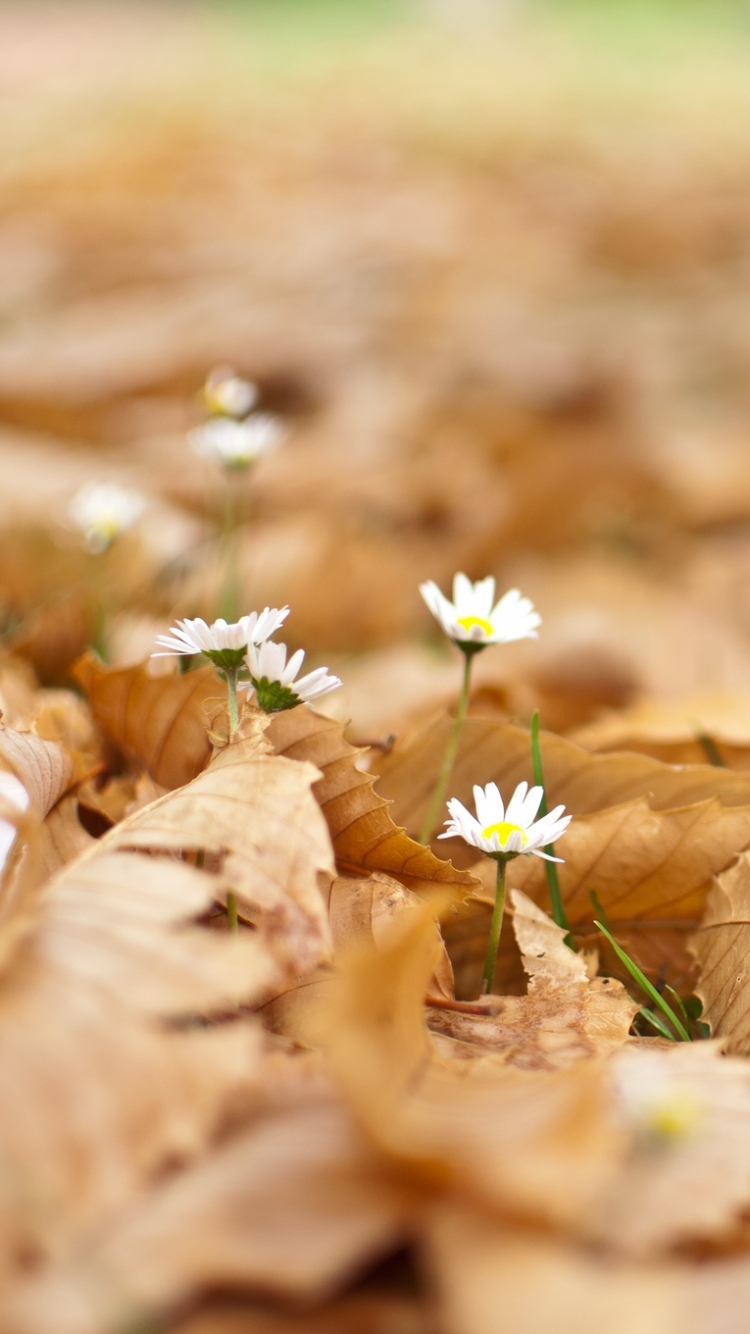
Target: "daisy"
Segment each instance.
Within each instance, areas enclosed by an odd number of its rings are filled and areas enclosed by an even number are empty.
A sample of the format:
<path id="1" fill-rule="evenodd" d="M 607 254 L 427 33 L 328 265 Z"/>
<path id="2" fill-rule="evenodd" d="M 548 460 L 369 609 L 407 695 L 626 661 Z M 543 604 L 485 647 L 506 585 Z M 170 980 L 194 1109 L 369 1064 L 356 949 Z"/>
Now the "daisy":
<path id="1" fill-rule="evenodd" d="M 289 613 L 289 608 L 271 609 L 267 607 L 261 613 L 253 612 L 234 623 L 228 623 L 221 617 L 209 626 L 203 619 L 184 619 L 171 628 L 170 634 L 157 636 L 160 652 L 152 653 L 153 657 L 202 654 L 212 662 L 227 682 L 230 736 L 234 735 L 239 725 L 239 713 L 237 699 L 238 674 L 244 665 L 249 644 L 263 642 L 279 628 Z"/>
<path id="2" fill-rule="evenodd" d="M 271 452 L 280 444 L 284 433 L 282 425 L 278 418 L 268 413 L 257 413 L 241 421 L 225 416 L 213 418 L 189 433 L 190 444 L 195 453 L 202 457 L 217 461 L 229 470 L 243 470 L 262 456 Z"/>
<path id="3" fill-rule="evenodd" d="M 158 635 L 157 642 L 161 648 L 151 656 L 190 655 L 203 654 L 222 670 L 238 670 L 243 666 L 248 647 L 252 643 L 262 643 L 278 630 L 289 613 L 289 607 L 274 610 L 267 607 L 261 612 L 253 612 L 243 617 L 236 623 L 228 623 L 221 617 L 209 626 L 202 618 L 180 620 L 172 627 L 168 635 Z"/>
<path id="4" fill-rule="evenodd" d="M 536 785 L 529 790 L 527 782 L 523 782 L 517 787 L 505 809 L 496 783 L 474 787 L 476 818 L 455 798 L 447 803 L 451 818 L 439 838 L 448 838 L 458 835 L 497 862 L 496 893 L 480 994 L 484 995 L 491 989 L 497 958 L 504 911 L 505 891 L 505 875 L 507 862 L 521 855 L 535 855 L 549 861 L 561 861 L 552 854 L 551 846 L 566 830 L 572 817 L 563 815 L 564 806 L 560 805 L 537 820 L 536 816 L 544 797 L 544 788 Z"/>
<path id="5" fill-rule="evenodd" d="M 287 647 L 283 644 L 266 641 L 258 646 L 254 642 L 249 645 L 246 659 L 252 686 L 255 690 L 258 704 L 265 712 L 274 712 L 292 708 L 301 703 L 309 703 L 337 688 L 342 684 L 339 678 L 329 675 L 326 667 L 318 668 L 299 679 L 295 679 L 302 665 L 305 655 L 304 650 L 297 650 L 286 663 Z"/>
<path id="6" fill-rule="evenodd" d="M 144 497 L 136 491 L 124 489 L 114 484 L 90 482 L 83 485 L 71 500 L 68 509 L 70 521 L 83 533 L 87 549 L 94 554 L 100 554 L 106 550 L 115 538 L 132 527 L 144 513 L 147 503 Z"/>
<path id="7" fill-rule="evenodd" d="M 563 861 L 548 854 L 544 849 L 555 842 L 566 830 L 572 817 L 563 815 L 565 807 L 561 804 L 539 819 L 535 819 L 543 798 L 544 790 L 540 785 L 528 789 L 527 782 L 522 782 L 516 789 L 505 810 L 498 787 L 494 782 L 483 788 L 475 785 L 473 790 L 477 815 L 473 816 L 456 798 L 447 803 L 451 818 L 446 824 L 446 831 L 438 836 L 442 839 L 459 836 L 491 857 L 509 859 L 522 855 L 534 855 L 550 861 Z"/>
<path id="8" fill-rule="evenodd" d="M 237 375 L 232 368 L 221 366 L 211 371 L 207 377 L 203 391 L 203 396 L 206 406 L 210 412 L 238 419 L 246 417 L 254 407 L 258 399 L 258 389 L 255 384 Z"/>
<path id="9" fill-rule="evenodd" d="M 463 573 L 456 573 L 453 583 L 453 602 L 449 601 L 432 580 L 420 585 L 420 592 L 425 602 L 448 636 L 464 654 L 464 675 L 453 727 L 420 834 L 422 844 L 430 843 L 445 798 L 469 703 L 472 657 L 491 644 L 503 643 L 536 636 L 541 619 L 528 598 L 524 598 L 517 589 L 510 589 L 493 608 L 496 581 L 490 576 L 473 584 Z"/>
<path id="10" fill-rule="evenodd" d="M 420 585 L 420 592 L 425 602 L 447 635 L 465 651 L 475 652 L 491 644 L 512 642 L 523 638 L 536 637 L 541 618 L 528 598 L 523 597 L 518 589 L 511 589 L 493 606 L 495 595 L 495 580 L 491 576 L 472 584 L 464 573 L 456 573 L 453 584 L 453 602 L 449 601 L 432 580 Z"/>

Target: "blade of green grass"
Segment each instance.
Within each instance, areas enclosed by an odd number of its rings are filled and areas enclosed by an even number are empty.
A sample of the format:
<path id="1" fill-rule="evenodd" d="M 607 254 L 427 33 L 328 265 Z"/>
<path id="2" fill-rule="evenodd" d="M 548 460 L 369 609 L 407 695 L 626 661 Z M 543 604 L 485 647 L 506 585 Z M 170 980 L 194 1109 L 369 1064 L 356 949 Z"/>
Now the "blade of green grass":
<path id="1" fill-rule="evenodd" d="M 638 984 L 658 1007 L 662 1010 L 673 1025 L 683 1041 L 692 1041 L 691 1035 L 668 1004 L 636 964 L 617 943 L 608 929 L 600 921 L 595 921 L 595 925 L 608 940 L 618 957 Z"/>
<path id="2" fill-rule="evenodd" d="M 675 1037 L 661 1017 L 646 1007 L 642 1007 L 639 1012 L 654 1028 L 663 1037 L 672 1042 L 676 1041 Z"/>
<path id="3" fill-rule="evenodd" d="M 565 943 L 575 951 L 575 944 L 570 933 L 570 924 L 563 904 L 556 864 L 545 861 L 544 865 L 548 883 L 553 919 L 558 926 L 566 930 Z M 532 765 L 535 785 L 540 786 L 543 792 L 539 813 L 542 817 L 548 814 L 548 809 L 539 736 L 539 713 L 537 709 L 532 717 L 531 732 Z M 550 856 L 554 856 L 554 845 L 550 844 L 542 849 Z"/>

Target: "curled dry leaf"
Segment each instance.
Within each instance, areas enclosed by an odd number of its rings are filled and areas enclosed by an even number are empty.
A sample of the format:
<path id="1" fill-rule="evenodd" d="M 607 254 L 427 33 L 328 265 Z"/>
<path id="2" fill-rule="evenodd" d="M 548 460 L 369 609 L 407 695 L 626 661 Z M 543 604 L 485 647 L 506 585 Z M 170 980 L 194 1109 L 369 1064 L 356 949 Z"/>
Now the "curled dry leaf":
<path id="1" fill-rule="evenodd" d="M 221 694 L 221 685 L 212 666 L 208 666 L 180 675 L 150 676 L 146 666 L 106 668 L 90 653 L 77 660 L 71 673 L 85 691 L 95 718 L 105 734 L 130 760 L 141 762 L 157 784 L 170 790 L 184 785 L 202 771 L 211 756 L 211 744 L 207 734 L 208 721 L 204 705 Z"/>
<path id="2" fill-rule="evenodd" d="M 225 749 L 189 788 L 166 796 L 116 827 L 46 887 L 33 931 L 8 959 L 0 984 L 0 1143 L 2 1147 L 0 1210 L 1 1251 L 11 1268 L 28 1256 L 60 1256 L 85 1227 L 94 1226 L 130 1200 L 139 1187 L 170 1160 L 195 1154 L 214 1131 L 228 1105 L 253 1077 L 255 1038 L 242 1024 L 180 1032 L 165 1030 L 161 1021 L 234 1010 L 238 1000 L 255 1003 L 279 985 L 278 954 L 288 967 L 308 968 L 328 951 L 328 927 L 316 877 L 332 865 L 327 829 L 311 790 L 315 769 L 271 755 L 258 732 Z M 186 925 L 205 912 L 230 884 L 259 907 L 261 931 L 233 936 Z M 206 851 L 206 870 L 174 859 L 197 847 Z"/>
<path id="3" fill-rule="evenodd" d="M 319 774 L 312 764 L 296 762 L 273 754 L 264 734 L 265 716 L 249 714 L 232 744 L 217 752 L 208 769 L 184 788 L 166 795 L 116 826 L 102 841 L 107 846 L 138 848 L 162 854 L 193 850 L 216 872 L 216 897 L 223 898 L 230 889 L 237 895 L 241 916 L 258 928 L 266 945 L 290 978 L 303 976 L 331 957 L 331 940 L 324 895 L 335 869 L 327 826 L 312 791 Z"/>
<path id="4" fill-rule="evenodd" d="M 403 829 L 394 824 L 388 809 L 389 803 L 373 789 L 373 777 L 357 768 L 356 761 L 360 752 L 344 740 L 344 726 L 303 706 L 275 715 L 268 729 L 267 735 L 277 754 L 312 762 L 323 774 L 315 786 L 315 793 L 327 821 L 339 869 L 354 875 L 377 871 L 384 872 L 418 893 L 451 888 L 455 901 L 459 900 L 477 884 L 472 876 L 439 859 L 429 850 L 410 839 Z"/>
<path id="5" fill-rule="evenodd" d="M 695 990 L 704 1006 L 703 1018 L 709 1023 L 713 1035 L 721 1039 L 726 1050 L 744 1055 L 750 1050 L 750 974 L 748 970 L 750 951 L 750 855 L 746 853 L 718 878 L 708 897 L 705 914 L 699 930 L 689 944 L 700 968 L 700 978 Z"/>
<path id="6" fill-rule="evenodd" d="M 403 915 L 388 947 L 377 952 L 356 949 L 344 963 L 329 1004 L 319 1018 L 320 1031 L 336 1075 L 364 1126 L 382 1149 L 402 1163 L 406 1159 L 430 1183 L 456 1181 L 478 1199 L 558 1223 L 572 1224 L 599 1195 L 626 1135 L 607 1113 L 608 1099 L 600 1061 L 582 1061 L 571 1069 L 541 1073 L 479 1062 L 472 1078 L 462 1063 L 441 1060 L 430 1040 L 424 1020 L 424 994 L 439 951 L 430 908 L 424 905 L 418 913 Z"/>
<path id="7" fill-rule="evenodd" d="M 460 1008 L 431 1008 L 428 1023 L 443 1055 L 475 1059 L 483 1055 L 498 1057 L 526 1069 L 556 1069 L 587 1057 L 609 1054 L 623 1046 L 638 1008 L 618 981 L 610 978 L 589 978 L 584 958 L 564 945 L 565 933 L 520 891 L 511 891 L 514 930 L 520 949 L 523 966 L 530 979 L 528 996 L 488 996 L 473 1013 Z"/>
<path id="8" fill-rule="evenodd" d="M 206 1290 L 241 1285 L 255 1291 L 297 1299 L 319 1299 L 345 1284 L 353 1273 L 403 1242 L 418 1203 L 414 1189 L 383 1172 L 383 1162 L 358 1130 L 350 1115 L 335 1103 L 311 1103 L 253 1124 L 202 1162 L 143 1198 L 137 1209 L 107 1235 L 90 1234 L 77 1260 L 18 1286 L 3 1309 L 3 1327 L 7 1334 L 111 1334 L 171 1310 Z"/>
<path id="9" fill-rule="evenodd" d="M 544 733 L 541 747 L 550 806 L 562 802 L 575 817 L 559 850 L 565 859 L 559 873 L 562 896 L 571 925 L 590 939 L 594 931 L 591 893 L 594 889 L 620 941 L 649 974 L 664 970 L 672 983 L 683 986 L 691 977 L 691 961 L 685 950 L 685 936 L 700 921 L 712 876 L 726 867 L 750 842 L 750 776 L 703 765 L 675 768 L 643 756 L 627 754 L 593 755 L 558 737 Z M 532 781 L 529 733 L 517 727 L 469 717 L 451 785 L 451 792 L 470 805 L 472 784 L 496 781 L 502 793 L 509 795 L 520 780 Z M 439 719 L 386 759 L 377 761 L 382 791 L 394 797 L 394 811 L 408 826 L 419 819 L 446 737 L 447 719 Z M 544 866 L 535 858 L 517 858 L 509 867 L 508 882 L 545 906 L 549 902 Z M 468 859 L 472 852 L 457 840 L 445 841 L 455 860 Z"/>
<path id="10" fill-rule="evenodd" d="M 338 877 L 331 884 L 328 909 L 335 958 L 356 946 L 376 949 L 382 944 L 387 945 L 393 925 L 407 912 L 418 910 L 420 903 L 418 896 L 390 877 L 378 872 L 364 878 Z M 260 1012 L 267 1028 L 305 1044 L 314 1033 L 316 1025 L 313 1016 L 329 1003 L 334 980 L 330 971 L 322 969 L 295 986 L 285 991 L 263 1006 Z M 454 995 L 452 967 L 436 922 L 435 932 L 441 946 L 427 992 L 427 997 L 448 1000 Z"/>

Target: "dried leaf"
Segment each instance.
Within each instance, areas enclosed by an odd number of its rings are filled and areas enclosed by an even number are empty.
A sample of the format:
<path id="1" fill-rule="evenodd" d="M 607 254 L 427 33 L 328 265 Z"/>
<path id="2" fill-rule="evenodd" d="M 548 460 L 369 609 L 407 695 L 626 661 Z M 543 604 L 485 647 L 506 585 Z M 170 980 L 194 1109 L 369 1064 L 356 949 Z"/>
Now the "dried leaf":
<path id="1" fill-rule="evenodd" d="M 750 946 L 750 854 L 744 853 L 735 864 L 719 876 L 708 897 L 705 914 L 699 930 L 689 944 L 700 968 L 700 976 L 696 991 L 704 1006 L 703 1019 L 710 1024 L 712 1035 L 721 1039 L 726 1050 L 744 1055 L 750 1050 L 750 977 L 747 972 Z"/>
<path id="2" fill-rule="evenodd" d="M 415 1211 L 415 1192 L 384 1175 L 381 1160 L 339 1106 L 313 1104 L 261 1121 L 150 1196 L 107 1237 L 91 1234 L 81 1259 L 19 1286 L 3 1311 L 3 1329 L 14 1334 L 112 1334 L 140 1320 L 167 1312 L 207 1289 L 240 1285 L 263 1293 L 308 1300 L 319 1299 L 344 1284 L 355 1271 L 399 1244 Z"/>
<path id="3" fill-rule="evenodd" d="M 677 702 L 645 699 L 628 709 L 609 714 L 580 729 L 571 737 L 578 745 L 598 753 L 624 750 L 638 752 L 671 764 L 700 764 L 708 762 L 739 770 L 750 769 L 750 702 L 747 697 L 718 695 L 688 697 Z"/>
<path id="4" fill-rule="evenodd" d="M 374 789 L 372 776 L 355 767 L 359 752 L 344 739 L 342 725 L 302 705 L 275 716 L 266 733 L 277 754 L 312 762 L 323 773 L 314 790 L 327 821 L 339 870 L 359 875 L 380 870 L 418 893 L 451 887 L 457 900 L 476 885 L 473 877 L 434 856 L 431 851 L 416 843 L 392 822 L 387 803 Z"/>
<path id="5" fill-rule="evenodd" d="M 584 958 L 563 944 L 565 933 L 519 890 L 511 892 L 514 931 L 519 944 L 523 966 L 530 979 L 528 996 L 489 996 L 471 1012 L 459 1007 L 432 1008 L 428 1021 L 431 1033 L 444 1039 L 439 1048 L 444 1056 L 474 1059 L 486 1054 L 501 1057 L 512 1064 L 525 1069 L 556 1069 L 587 1057 L 610 1054 L 624 1045 L 638 1005 L 631 1000 L 621 983 L 611 978 L 589 978 Z"/>
<path id="6" fill-rule="evenodd" d="M 207 764 L 211 754 L 211 744 L 207 736 L 208 722 L 204 705 L 221 694 L 221 686 L 213 667 L 207 666 L 182 675 L 150 676 L 146 667 L 106 668 L 90 653 L 75 662 L 72 674 L 85 691 L 95 718 L 107 737 L 130 759 L 142 763 L 156 783 L 169 790 L 183 786 L 196 776 Z"/>
<path id="7" fill-rule="evenodd" d="M 0 725 L 0 763 L 17 776 L 29 794 L 30 809 L 42 820 L 67 789 L 83 775 L 73 757 L 58 743 L 46 740 L 32 733 L 17 732 Z"/>
<path id="8" fill-rule="evenodd" d="M 217 752 L 208 769 L 182 789 L 167 795 L 120 823 L 102 840 L 102 847 L 140 848 L 161 854 L 189 850 L 204 854 L 205 864 L 217 870 L 217 896 L 224 897 L 229 889 L 236 893 L 242 917 L 258 928 L 269 948 L 291 977 L 302 977 L 331 956 L 331 940 L 324 895 L 334 871 L 328 828 L 311 791 L 319 777 L 313 765 L 273 755 L 263 733 L 266 721 L 263 715 L 249 714 L 232 744 Z"/>

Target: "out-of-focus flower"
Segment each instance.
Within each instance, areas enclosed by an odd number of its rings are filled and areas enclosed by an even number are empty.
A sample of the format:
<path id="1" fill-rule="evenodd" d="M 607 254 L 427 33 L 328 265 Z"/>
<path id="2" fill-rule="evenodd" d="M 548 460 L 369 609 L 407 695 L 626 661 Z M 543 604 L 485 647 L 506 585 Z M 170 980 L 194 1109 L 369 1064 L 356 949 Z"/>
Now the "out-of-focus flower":
<path id="1" fill-rule="evenodd" d="M 83 533 L 88 550 L 95 554 L 100 554 L 107 549 L 114 539 L 132 527 L 141 517 L 147 506 L 147 501 L 140 493 L 111 484 L 90 482 L 83 485 L 71 500 L 68 509 L 68 515 L 72 523 Z"/>
<path id="2" fill-rule="evenodd" d="M 268 641 L 258 645 L 250 643 L 247 655 L 247 664 L 258 704 L 265 712 L 276 712 L 291 708 L 303 702 L 308 703 L 341 686 L 340 678 L 329 675 L 325 667 L 317 669 L 295 681 L 305 656 L 304 650 L 299 650 L 286 662 L 287 645 Z"/>
<path id="3" fill-rule="evenodd" d="M 228 469 L 242 470 L 264 455 L 273 451 L 282 442 L 284 427 L 277 417 L 264 413 L 257 413 L 239 422 L 229 417 L 215 417 L 189 432 L 190 447 L 200 456 L 219 462 Z"/>
<path id="4" fill-rule="evenodd" d="M 614 1067 L 615 1092 L 626 1121 L 647 1144 L 663 1144 L 683 1139 L 696 1131 L 705 1118 L 705 1108 L 697 1098 L 693 1089 L 680 1081 L 679 1072 L 674 1074 L 665 1053 L 638 1051 L 637 1055 L 623 1051 Z"/>
<path id="5" fill-rule="evenodd" d="M 263 642 L 279 629 L 289 613 L 289 607 L 278 609 L 265 608 L 261 613 L 253 612 L 243 617 L 237 623 L 227 623 L 222 617 L 209 625 L 201 618 L 179 620 L 167 635 L 159 635 L 156 640 L 161 649 L 151 656 L 188 655 L 203 654 L 218 667 L 235 672 L 244 665 L 245 657 L 250 645 Z"/>
<path id="6" fill-rule="evenodd" d="M 512 857 L 532 854 L 548 860 L 559 861 L 563 859 L 548 856 L 542 849 L 555 842 L 566 830 L 572 817 L 563 815 L 564 805 L 559 805 L 539 820 L 535 820 L 543 795 L 543 787 L 532 787 L 529 791 L 527 782 L 522 782 L 516 789 L 505 809 L 498 787 L 494 782 L 484 788 L 475 785 L 473 790 L 477 814 L 476 818 L 455 798 L 447 802 L 451 818 L 446 824 L 446 830 L 439 838 L 459 836 L 491 857 Z"/>
<path id="7" fill-rule="evenodd" d="M 20 813 L 26 811 L 29 806 L 29 796 L 27 790 L 16 776 L 8 771 L 0 770 L 0 811 L 4 805 L 16 808 Z M 2 872 L 9 854 L 17 835 L 17 830 L 14 824 L 0 815 L 0 872 Z"/>
<path id="8" fill-rule="evenodd" d="M 258 398 L 258 389 L 255 384 L 237 375 L 231 367 L 221 366 L 213 369 L 207 377 L 203 390 L 203 396 L 207 409 L 212 413 L 239 419 L 245 418 L 256 405 Z"/>
<path id="9" fill-rule="evenodd" d="M 523 597 L 518 589 L 510 589 L 493 608 L 496 581 L 491 576 L 473 584 L 464 573 L 457 573 L 453 583 L 453 602 L 449 601 L 433 581 L 420 585 L 420 591 L 425 602 L 448 636 L 463 648 L 475 651 L 494 643 L 503 643 L 529 637 L 537 637 L 537 628 L 541 623 L 541 619 L 528 598 Z"/>

